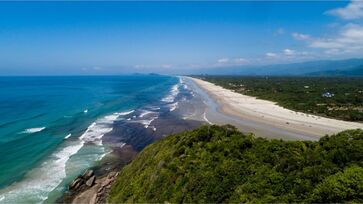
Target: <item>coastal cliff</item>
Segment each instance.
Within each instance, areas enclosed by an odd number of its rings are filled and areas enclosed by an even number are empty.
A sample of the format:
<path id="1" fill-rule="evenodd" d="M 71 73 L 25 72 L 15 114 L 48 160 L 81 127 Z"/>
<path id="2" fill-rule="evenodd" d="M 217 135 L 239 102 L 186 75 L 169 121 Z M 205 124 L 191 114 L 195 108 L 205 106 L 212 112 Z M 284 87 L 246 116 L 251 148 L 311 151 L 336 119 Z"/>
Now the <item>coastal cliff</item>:
<path id="1" fill-rule="evenodd" d="M 322 137 L 318 142 L 304 141 L 295 141 L 269 140 L 255 137 L 251 134 L 245 134 L 238 131 L 232 126 L 204 126 L 200 128 L 167 137 L 147 147 L 128 165 L 122 169 L 113 185 L 107 201 L 111 203 L 170 202 L 175 203 L 210 202 L 214 203 L 229 202 L 363 202 L 363 130 L 351 130 L 342 132 L 335 135 Z"/>

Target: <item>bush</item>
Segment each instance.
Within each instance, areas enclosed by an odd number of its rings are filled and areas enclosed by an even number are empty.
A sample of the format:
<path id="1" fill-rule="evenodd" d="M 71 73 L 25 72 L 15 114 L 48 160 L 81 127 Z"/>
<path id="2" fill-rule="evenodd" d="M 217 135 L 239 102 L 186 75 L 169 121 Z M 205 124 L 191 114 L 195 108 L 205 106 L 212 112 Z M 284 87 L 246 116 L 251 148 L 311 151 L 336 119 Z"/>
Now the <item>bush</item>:
<path id="1" fill-rule="evenodd" d="M 112 188 L 108 201 L 112 203 L 131 202 L 154 202 L 197 203 L 248 202 L 261 202 L 265 203 L 278 202 L 362 202 L 362 192 L 363 130 L 344 131 L 336 135 L 322 137 L 319 142 L 270 140 L 254 137 L 250 134 L 241 133 L 231 126 L 204 126 L 200 128 L 167 137 L 149 146 L 140 153 L 136 159 L 122 170 Z"/>

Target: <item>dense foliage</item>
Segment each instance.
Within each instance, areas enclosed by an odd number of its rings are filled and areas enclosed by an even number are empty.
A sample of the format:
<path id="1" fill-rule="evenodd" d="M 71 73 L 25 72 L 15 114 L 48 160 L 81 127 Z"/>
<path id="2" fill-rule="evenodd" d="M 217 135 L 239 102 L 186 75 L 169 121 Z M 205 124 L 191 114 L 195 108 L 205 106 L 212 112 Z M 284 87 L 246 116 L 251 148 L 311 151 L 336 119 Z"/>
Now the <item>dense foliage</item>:
<path id="1" fill-rule="evenodd" d="M 188 203 L 200 202 L 205 203 L 214 202 L 260 202 L 264 203 L 279 202 L 363 202 L 363 130 L 344 131 L 336 135 L 322 137 L 318 142 L 270 140 L 255 137 L 251 134 L 243 134 L 231 126 L 204 126 L 200 128 L 167 137 L 149 146 L 141 152 L 135 160 L 121 171 L 112 189 L 109 199 L 112 203 L 128 202 L 149 203 L 157 202 Z"/>
<path id="2" fill-rule="evenodd" d="M 351 121 L 363 121 L 363 78 L 325 77 L 257 77 L 229 76 L 204 76 L 203 79 L 231 90 L 244 94 L 276 102 L 283 107 L 290 109 L 329 117 Z M 328 92 L 335 95 L 329 97 L 324 97 L 323 94 Z"/>

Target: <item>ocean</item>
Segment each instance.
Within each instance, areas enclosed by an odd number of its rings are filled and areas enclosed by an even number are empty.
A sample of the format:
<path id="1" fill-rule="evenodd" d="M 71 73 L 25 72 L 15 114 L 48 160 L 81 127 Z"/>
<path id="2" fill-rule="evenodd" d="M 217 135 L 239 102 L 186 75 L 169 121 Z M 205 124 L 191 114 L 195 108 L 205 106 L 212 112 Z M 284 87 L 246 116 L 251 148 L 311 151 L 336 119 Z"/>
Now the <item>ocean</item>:
<path id="1" fill-rule="evenodd" d="M 163 128 L 157 121 L 159 117 L 170 122 L 170 115 L 177 112 L 178 100 L 185 101 L 191 96 L 181 78 L 172 76 L 150 75 L 133 75 L 131 76 L 75 76 L 53 77 L 0 77 L 0 203 L 31 203 L 54 202 L 66 190 L 68 185 L 75 177 L 94 165 L 112 151 L 112 146 L 121 147 L 127 143 L 132 144 L 134 149 L 140 150 L 145 146 L 158 138 L 154 136 L 135 139 L 140 132 L 133 133 L 126 129 L 135 127 L 142 128 L 145 134 L 155 135 L 159 132 L 159 138 L 169 133 L 170 129 Z M 178 121 L 173 131 L 182 130 L 183 128 L 179 128 L 183 121 Z M 103 139 L 109 137 L 108 142 Z M 185 127 L 190 128 L 186 123 Z"/>

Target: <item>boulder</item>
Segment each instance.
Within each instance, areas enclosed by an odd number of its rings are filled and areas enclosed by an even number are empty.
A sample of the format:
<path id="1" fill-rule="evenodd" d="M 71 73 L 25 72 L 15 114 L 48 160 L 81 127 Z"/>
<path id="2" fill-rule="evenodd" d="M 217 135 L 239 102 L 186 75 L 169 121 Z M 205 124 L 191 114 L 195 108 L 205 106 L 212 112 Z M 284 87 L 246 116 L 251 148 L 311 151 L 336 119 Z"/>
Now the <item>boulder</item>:
<path id="1" fill-rule="evenodd" d="M 94 174 L 93 170 L 89 170 L 91 169 L 87 170 L 86 171 L 82 176 L 85 180 L 87 180 L 91 178 Z"/>
<path id="2" fill-rule="evenodd" d="M 91 187 L 95 182 L 96 177 L 94 176 L 93 176 L 87 180 L 86 183 L 87 186 Z"/>
<path id="3" fill-rule="evenodd" d="M 79 177 L 74 180 L 72 182 L 69 186 L 69 189 L 72 190 L 77 190 L 84 182 L 85 181 L 81 178 Z"/>

